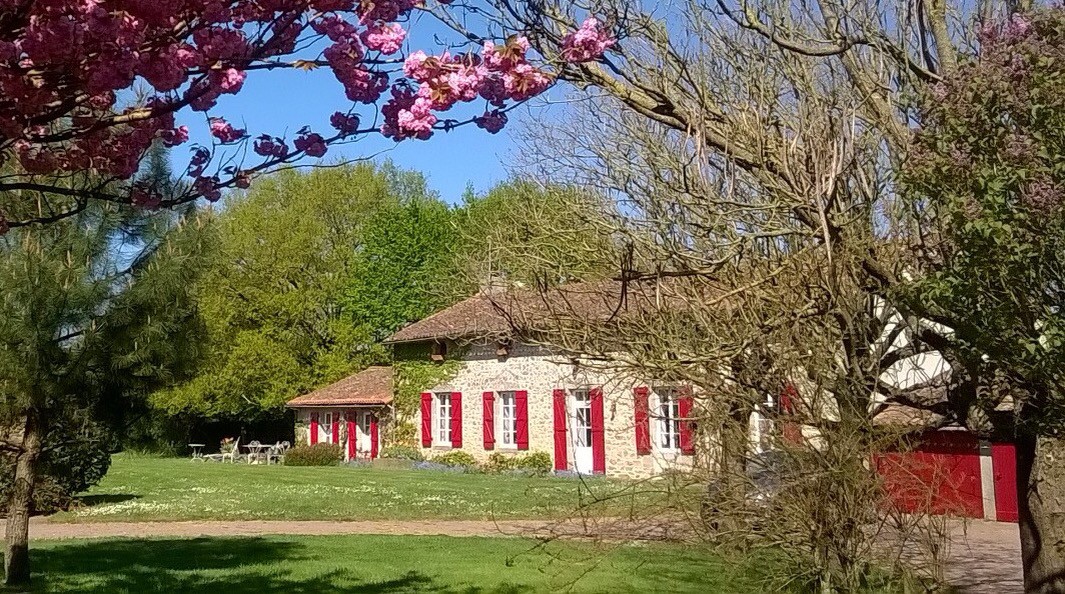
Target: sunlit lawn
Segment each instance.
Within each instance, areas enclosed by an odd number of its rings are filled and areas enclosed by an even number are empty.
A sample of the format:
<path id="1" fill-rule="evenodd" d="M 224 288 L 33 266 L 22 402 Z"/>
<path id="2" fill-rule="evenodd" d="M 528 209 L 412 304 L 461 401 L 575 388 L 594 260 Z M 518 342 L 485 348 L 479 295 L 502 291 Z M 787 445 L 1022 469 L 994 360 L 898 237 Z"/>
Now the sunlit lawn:
<path id="1" fill-rule="evenodd" d="M 158 521 L 217 519 L 359 520 L 382 519 L 430 519 L 551 518 L 567 516 L 578 504 L 580 490 L 608 493 L 624 488 L 624 483 L 601 480 L 582 481 L 572 478 L 501 476 L 358 467 L 294 467 L 190 462 L 186 459 L 117 455 L 107 476 L 83 498 L 82 507 L 49 517 L 50 521 Z M 621 496 L 599 513 L 622 513 L 632 500 Z"/>
<path id="2" fill-rule="evenodd" d="M 33 545 L 30 562 L 34 565 L 34 590 L 45 592 L 219 592 L 226 593 L 411 592 L 462 593 L 571 591 L 576 592 L 669 592 L 738 593 L 759 591 L 749 569 L 726 564 L 702 550 L 661 545 L 627 545 L 606 549 L 575 543 L 554 543 L 542 548 L 532 541 L 514 538 L 475 538 L 386 536 L 339 536 L 293 537 L 273 536 L 246 538 L 149 539 L 40 542 Z"/>

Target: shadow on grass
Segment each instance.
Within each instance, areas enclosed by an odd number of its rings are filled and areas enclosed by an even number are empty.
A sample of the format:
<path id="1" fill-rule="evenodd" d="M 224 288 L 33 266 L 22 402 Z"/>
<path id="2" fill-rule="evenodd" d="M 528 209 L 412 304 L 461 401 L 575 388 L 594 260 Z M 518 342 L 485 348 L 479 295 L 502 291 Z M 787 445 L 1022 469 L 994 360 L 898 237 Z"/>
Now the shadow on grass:
<path id="1" fill-rule="evenodd" d="M 90 507 L 98 505 L 121 503 L 141 498 L 141 495 L 129 494 L 95 494 L 91 495 L 84 495 L 77 497 L 75 501 L 77 506 L 84 507 Z"/>
<path id="2" fill-rule="evenodd" d="M 304 544 L 253 537 L 128 540 L 104 540 L 66 544 L 58 543 L 31 551 L 31 563 L 34 570 L 32 592 L 147 592 L 204 593 L 224 592 L 228 594 L 350 592 L 381 593 L 415 592 L 445 594 L 477 594 L 486 591 L 475 587 L 456 588 L 413 570 L 399 577 L 378 581 L 362 578 L 355 569 L 338 568 L 336 563 L 327 563 L 306 554 Z M 499 592 L 514 594 L 529 591 L 526 587 L 504 586 Z M 356 567 L 360 561 L 357 552 L 353 550 L 349 562 Z"/>

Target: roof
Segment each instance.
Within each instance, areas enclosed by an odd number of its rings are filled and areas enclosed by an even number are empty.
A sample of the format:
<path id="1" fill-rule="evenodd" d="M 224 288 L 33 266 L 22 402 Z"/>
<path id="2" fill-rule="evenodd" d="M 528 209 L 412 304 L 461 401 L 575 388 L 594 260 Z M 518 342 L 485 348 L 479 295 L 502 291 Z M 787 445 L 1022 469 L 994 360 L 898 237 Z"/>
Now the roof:
<path id="1" fill-rule="evenodd" d="M 590 283 L 575 283 L 543 291 L 526 288 L 482 292 L 402 328 L 383 342 L 393 344 L 445 339 L 453 340 L 475 338 L 510 338 L 518 328 L 525 334 L 548 330 L 551 325 L 567 319 L 606 320 L 621 312 L 641 309 L 656 299 L 653 283 L 601 281 Z"/>
<path id="2" fill-rule="evenodd" d="M 510 329 L 509 322 L 492 300 L 498 297 L 481 293 L 468 298 L 401 329 L 385 340 L 385 343 L 397 343 L 416 342 L 437 339 L 456 339 L 477 336 L 498 335 L 506 334 Z"/>
<path id="3" fill-rule="evenodd" d="M 391 366 L 373 366 L 345 378 L 337 382 L 296 398 L 288 402 L 286 406 L 296 408 L 305 407 L 370 405 L 381 405 L 390 403 L 393 398 L 393 383 Z"/>

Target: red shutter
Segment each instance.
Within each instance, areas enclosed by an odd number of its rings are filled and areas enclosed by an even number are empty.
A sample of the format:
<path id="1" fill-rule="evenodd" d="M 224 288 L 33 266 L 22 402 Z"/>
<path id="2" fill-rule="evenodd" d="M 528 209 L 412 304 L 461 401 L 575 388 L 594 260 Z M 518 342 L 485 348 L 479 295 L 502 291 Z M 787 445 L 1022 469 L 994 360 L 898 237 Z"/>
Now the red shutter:
<path id="1" fill-rule="evenodd" d="M 314 445 L 318 443 L 319 421 L 319 414 L 316 412 L 312 412 L 310 418 L 309 443 L 310 445 Z"/>
<path id="2" fill-rule="evenodd" d="M 565 390 L 557 389 L 553 391 L 554 433 L 554 466 L 555 470 L 566 470 L 568 466 L 566 436 L 566 427 L 567 423 L 566 410 L 566 395 Z"/>
<path id="3" fill-rule="evenodd" d="M 594 388 L 590 390 L 591 419 L 593 471 L 594 474 L 605 474 L 606 470 L 605 451 L 605 434 L 604 425 L 605 425 L 603 396 L 601 388 Z"/>
<path id="4" fill-rule="evenodd" d="M 784 388 L 779 397 L 779 412 L 786 415 L 793 415 L 796 411 L 796 406 L 798 398 L 798 393 L 794 385 L 789 382 Z"/>
<path id="5" fill-rule="evenodd" d="M 483 410 L 482 414 L 483 420 L 483 435 L 484 449 L 489 450 L 494 449 L 494 392 L 487 391 L 483 393 Z"/>
<path id="6" fill-rule="evenodd" d="M 432 443 L 432 394 L 427 392 L 421 393 L 421 439 L 422 447 L 431 447 Z"/>
<path id="7" fill-rule="evenodd" d="M 515 393 L 516 419 L 516 425 L 515 438 L 518 450 L 529 450 L 528 409 L 528 391 L 520 390 Z"/>
<path id="8" fill-rule="evenodd" d="M 355 413 L 350 412 L 346 413 L 347 441 L 348 460 L 354 460 L 357 456 L 357 433 L 356 428 Z"/>
<path id="9" fill-rule="evenodd" d="M 333 444 L 339 444 L 339 438 L 340 416 L 338 413 L 334 413 L 332 420 L 331 433 L 331 439 Z"/>
<path id="10" fill-rule="evenodd" d="M 370 419 L 370 428 L 371 450 L 370 455 L 371 459 L 377 459 L 379 452 L 379 431 L 378 418 L 376 414 L 371 414 Z"/>
<path id="11" fill-rule="evenodd" d="M 693 400 L 690 388 L 682 388 L 678 404 L 680 419 L 680 448 L 682 454 L 690 455 L 694 454 L 694 442 L 693 437 L 694 421 L 688 421 L 691 416 L 693 405 Z"/>
<path id="12" fill-rule="evenodd" d="M 461 448 L 463 444 L 462 433 L 462 396 L 461 392 L 451 392 L 451 424 L 452 448 Z"/>
<path id="13" fill-rule="evenodd" d="M 635 433 L 636 451 L 638 455 L 648 455 L 651 451 L 650 429 L 649 416 L 649 389 L 646 387 L 634 387 Z"/>

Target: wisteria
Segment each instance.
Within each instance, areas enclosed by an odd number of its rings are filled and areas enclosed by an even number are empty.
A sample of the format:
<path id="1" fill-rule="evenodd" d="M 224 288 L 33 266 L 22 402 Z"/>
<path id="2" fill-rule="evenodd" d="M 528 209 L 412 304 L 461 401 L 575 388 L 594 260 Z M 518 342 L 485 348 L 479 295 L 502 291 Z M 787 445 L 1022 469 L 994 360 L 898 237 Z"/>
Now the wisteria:
<path id="1" fill-rule="evenodd" d="M 379 132 L 394 140 L 427 139 L 438 130 L 455 124 L 440 115 L 460 103 L 483 102 L 483 114 L 466 120 L 494 134 L 507 123 L 506 108 L 542 93 L 555 81 L 551 62 L 531 53 L 528 40 L 520 34 L 461 53 L 415 51 L 397 58 L 410 38 L 403 24 L 423 0 L 229 0 L 0 0 L 0 164 L 13 158 L 21 172 L 9 177 L 47 194 L 50 182 L 38 178 L 76 173 L 114 181 L 132 180 L 153 141 L 173 148 L 189 141 L 189 126 L 175 126 L 175 113 L 203 111 L 215 147 L 193 147 L 185 173 L 193 180 L 191 195 L 168 199 L 175 203 L 200 196 L 216 201 L 226 186 L 246 186 L 252 176 L 283 162 L 326 155 L 329 144 L 364 132 L 355 113 L 359 105 L 380 107 Z M 215 113 L 220 97 L 240 93 L 250 73 L 266 74 L 277 68 L 311 68 L 328 67 L 352 104 L 328 119 L 336 134 L 303 128 L 293 139 L 237 128 Z M 563 40 L 562 60 L 575 63 L 598 59 L 615 43 L 598 20 L 590 18 Z M 212 171 L 220 149 L 249 142 L 260 162 Z M 168 206 L 150 187 L 130 183 L 127 194 L 103 197 L 147 207 Z"/>

